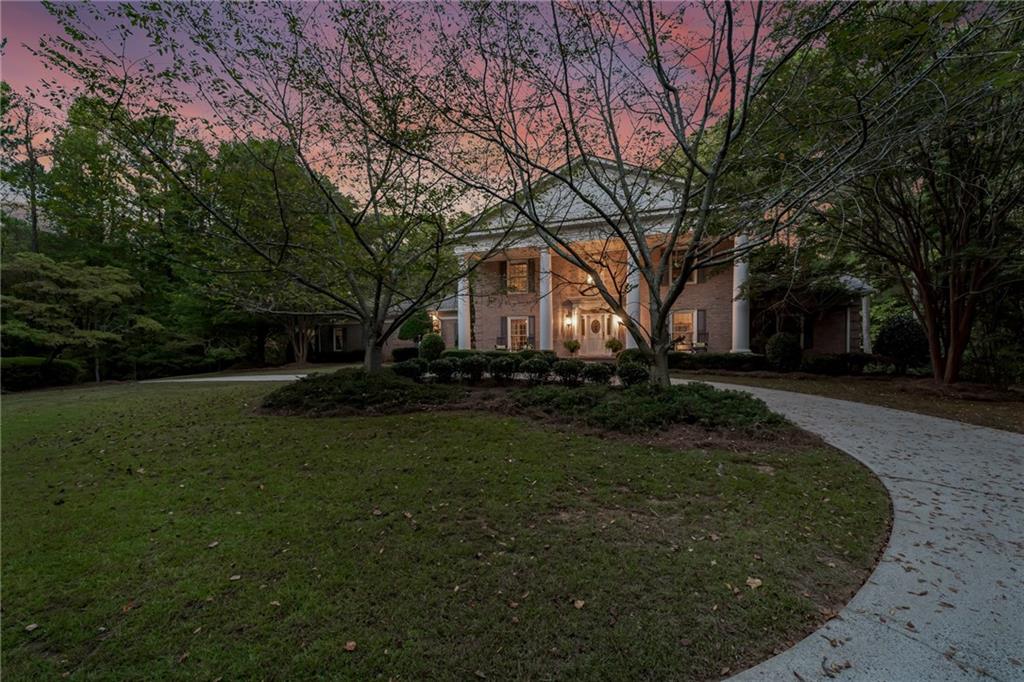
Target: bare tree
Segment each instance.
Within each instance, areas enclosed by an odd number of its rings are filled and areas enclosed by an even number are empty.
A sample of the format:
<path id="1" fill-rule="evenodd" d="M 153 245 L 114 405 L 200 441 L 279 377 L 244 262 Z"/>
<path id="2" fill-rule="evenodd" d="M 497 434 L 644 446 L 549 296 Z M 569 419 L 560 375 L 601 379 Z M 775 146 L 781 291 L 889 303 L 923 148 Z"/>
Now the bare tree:
<path id="1" fill-rule="evenodd" d="M 838 29 L 851 41 L 850 17 L 877 9 L 842 3 L 820 4 L 790 16 L 785 5 L 759 2 L 656 5 L 637 1 L 620 3 L 484 3 L 468 6 L 454 21 L 449 7 L 438 13 L 432 62 L 418 82 L 421 105 L 445 125 L 462 156 L 423 159 L 503 205 L 492 224 L 535 231 L 552 251 L 576 267 L 609 308 L 620 316 L 639 348 L 654 357 L 653 378 L 667 384 L 672 310 L 695 270 L 720 267 L 773 239 L 830 191 L 887 153 L 884 140 L 867 146 L 872 134 L 915 86 L 974 35 L 969 32 L 930 56 L 911 40 L 890 59 L 910 73 L 895 85 L 883 75 L 865 81 L 842 102 L 822 103 L 828 134 L 797 136 L 784 126 L 771 125 L 789 102 L 810 92 L 807 60 Z M 650 323 L 645 326 L 626 302 L 646 289 Z M 755 175 L 748 168 L 780 156 L 787 172 Z M 576 207 L 584 206 L 588 224 L 583 231 L 570 219 Z M 382 49 L 369 62 L 387 71 L 388 53 Z M 920 19 L 927 24 L 942 24 L 938 9 Z"/>
<path id="2" fill-rule="evenodd" d="M 24 94 L 14 93 L 5 82 L 0 84 L 2 105 L 3 131 L 2 149 L 3 153 L 2 170 L 4 180 L 12 187 L 25 194 L 30 232 L 30 251 L 40 252 L 39 233 L 40 204 L 44 174 L 42 162 L 49 154 L 45 139 L 49 129 L 30 92 Z"/>
<path id="3" fill-rule="evenodd" d="M 202 211 L 191 237 L 226 243 L 245 251 L 262 269 L 331 303 L 339 314 L 361 321 L 366 345 L 365 368 L 376 371 L 381 365 L 382 347 L 408 317 L 447 293 L 472 265 L 455 257 L 454 249 L 472 231 L 472 225 L 453 225 L 448 218 L 465 198 L 465 188 L 424 161 L 441 141 L 410 95 L 414 66 L 398 53 L 413 27 L 389 20 L 389 13 L 379 8 L 271 3 L 209 6 L 180 3 L 86 7 L 59 5 L 50 7 L 70 37 L 49 36 L 39 52 L 49 62 L 75 77 L 89 92 L 106 103 L 120 143 L 144 153 L 173 177 Z M 262 204 L 261 221 L 237 219 L 235 203 L 221 201 L 217 189 L 222 179 L 205 171 L 203 166 L 228 147 L 260 176 L 252 188 L 271 189 L 247 198 Z M 162 115 L 174 118 L 181 138 L 194 141 L 171 148 L 153 143 L 152 123 Z M 303 184 L 316 195 L 314 211 L 308 201 L 297 215 L 288 189 Z M 370 52 L 387 48 L 394 54 L 386 73 L 365 63 Z M 223 265 L 222 272 L 246 272 L 254 265 L 245 259 Z M 339 28 L 334 41 L 324 41 L 323 25 Z"/>

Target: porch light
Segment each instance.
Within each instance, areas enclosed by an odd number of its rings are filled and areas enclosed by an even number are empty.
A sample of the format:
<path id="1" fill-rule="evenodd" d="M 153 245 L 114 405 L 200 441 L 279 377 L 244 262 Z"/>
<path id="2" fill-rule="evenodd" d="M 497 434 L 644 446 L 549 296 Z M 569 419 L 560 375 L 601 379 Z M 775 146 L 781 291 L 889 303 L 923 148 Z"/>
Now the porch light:
<path id="1" fill-rule="evenodd" d="M 618 315 L 614 315 L 613 318 L 615 322 L 619 325 L 623 325 L 623 321 L 622 318 Z"/>

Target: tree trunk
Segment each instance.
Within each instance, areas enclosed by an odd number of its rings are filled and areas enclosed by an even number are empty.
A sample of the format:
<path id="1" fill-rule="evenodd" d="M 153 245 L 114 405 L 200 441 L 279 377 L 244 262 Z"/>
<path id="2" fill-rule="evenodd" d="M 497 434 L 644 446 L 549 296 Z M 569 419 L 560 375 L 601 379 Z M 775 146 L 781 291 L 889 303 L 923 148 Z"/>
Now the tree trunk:
<path id="1" fill-rule="evenodd" d="M 369 373 L 376 373 L 381 371 L 382 367 L 382 362 L 383 352 L 382 345 L 375 338 L 371 339 L 367 338 L 364 354 L 364 370 Z"/>
<path id="2" fill-rule="evenodd" d="M 671 347 L 671 340 L 667 329 L 657 332 L 657 337 L 652 339 L 653 362 L 651 372 L 651 378 L 653 383 L 663 386 L 669 386 L 671 383 L 669 368 L 668 354 Z"/>
<path id="3" fill-rule="evenodd" d="M 97 353 L 94 357 L 94 379 L 98 384 L 101 380 L 100 367 L 100 359 Z"/>

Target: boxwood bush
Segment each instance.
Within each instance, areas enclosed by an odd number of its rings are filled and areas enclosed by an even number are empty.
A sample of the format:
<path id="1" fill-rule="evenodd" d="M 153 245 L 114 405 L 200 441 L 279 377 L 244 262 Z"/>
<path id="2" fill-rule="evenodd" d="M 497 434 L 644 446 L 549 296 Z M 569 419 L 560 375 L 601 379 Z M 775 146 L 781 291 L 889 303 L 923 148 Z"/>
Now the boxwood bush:
<path id="1" fill-rule="evenodd" d="M 264 408 L 310 414 L 352 411 L 379 412 L 403 411 L 453 402 L 462 398 L 466 390 L 459 387 L 416 383 L 389 370 L 368 373 L 361 369 L 344 369 L 332 373 L 311 375 L 274 391 L 265 398 L 262 404 Z"/>
<path id="2" fill-rule="evenodd" d="M 908 368 L 921 366 L 927 363 L 929 359 L 928 340 L 922 327 L 911 313 L 892 316 L 883 322 L 876 339 L 874 348 L 875 352 L 891 360 L 899 373 L 904 373 Z"/>
<path id="3" fill-rule="evenodd" d="M 587 363 L 583 370 L 583 378 L 590 383 L 602 385 L 607 385 L 615 373 L 615 368 L 612 364 L 603 362 L 594 362 L 592 363 Z"/>
<path id="4" fill-rule="evenodd" d="M 545 358 L 534 356 L 520 363 L 519 371 L 525 375 L 530 383 L 536 384 L 545 381 L 548 377 L 551 370 L 551 366 Z"/>
<path id="5" fill-rule="evenodd" d="M 802 355 L 799 339 L 795 334 L 780 332 L 770 337 L 766 345 L 766 354 L 768 363 L 772 369 L 785 372 L 797 370 L 800 366 Z"/>
<path id="6" fill-rule="evenodd" d="M 583 361 L 575 359 L 567 359 L 556 361 L 552 366 L 552 371 L 562 383 L 571 386 L 577 385 L 581 382 L 585 365 Z"/>
<path id="7" fill-rule="evenodd" d="M 519 358 L 506 352 L 502 356 L 492 357 L 489 370 L 492 378 L 501 383 L 505 383 L 513 378 L 519 367 Z"/>
<path id="8" fill-rule="evenodd" d="M 473 384 L 480 382 L 488 368 L 490 361 L 485 355 L 477 353 L 478 354 L 472 354 L 458 360 L 458 374 L 465 380 Z"/>
<path id="9" fill-rule="evenodd" d="M 457 361 L 450 358 L 441 357 L 429 363 L 428 367 L 430 374 L 433 375 L 436 382 L 447 383 L 451 382 L 458 368 L 456 363 Z"/>
<path id="10" fill-rule="evenodd" d="M 420 341 L 418 350 L 419 356 L 428 362 L 438 359 L 445 350 L 445 344 L 443 339 L 439 334 L 433 333 L 427 333 Z"/>
<path id="11" fill-rule="evenodd" d="M 421 358 L 413 358 L 396 364 L 392 368 L 395 374 L 418 382 L 426 372 L 429 364 L 427 361 Z"/>
<path id="12" fill-rule="evenodd" d="M 76 362 L 58 359 L 47 362 L 47 358 L 22 356 L 0 358 L 0 384 L 5 392 L 72 384 L 80 381 L 84 368 Z"/>
<path id="13" fill-rule="evenodd" d="M 639 363 L 629 362 L 618 365 L 617 373 L 623 384 L 627 386 L 633 386 L 649 382 L 650 378 L 650 371 L 649 366 Z"/>

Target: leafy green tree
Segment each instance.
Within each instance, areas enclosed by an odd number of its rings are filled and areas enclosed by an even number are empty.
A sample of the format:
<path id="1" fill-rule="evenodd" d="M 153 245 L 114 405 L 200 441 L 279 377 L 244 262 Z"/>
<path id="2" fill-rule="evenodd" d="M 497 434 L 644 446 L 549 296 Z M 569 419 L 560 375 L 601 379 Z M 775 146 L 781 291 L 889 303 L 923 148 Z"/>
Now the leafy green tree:
<path id="1" fill-rule="evenodd" d="M 76 41 L 48 40 L 39 50 L 46 60 L 101 96 L 107 105 L 105 116 L 121 149 L 143 151 L 149 161 L 163 168 L 203 212 L 192 226 L 205 239 L 225 240 L 240 264 L 256 262 L 273 280 L 303 288 L 362 325 L 367 370 L 380 369 L 383 346 L 409 317 L 446 294 L 476 263 L 455 257 L 455 248 L 470 236 L 472 225 L 455 225 L 447 218 L 466 197 L 463 187 L 433 170 L 423 157 L 435 153 L 441 141 L 411 95 L 416 65 L 408 59 L 383 74 L 372 68 L 374 58 L 365 41 L 396 50 L 415 35 L 398 33 L 391 9 L 370 5 L 308 7 L 282 1 L 253 5 L 222 4 L 215 13 L 198 5 L 153 3 L 120 7 L 52 5 L 48 8 Z M 239 210 L 248 212 L 231 186 L 220 196 L 187 161 L 195 150 L 151 143 L 151 122 L 156 115 L 170 115 L 188 139 L 202 140 L 210 157 L 220 157 L 228 144 L 232 154 L 246 155 L 257 176 L 234 183 L 273 189 L 246 199 L 264 203 L 266 223 L 237 219 Z M 109 36 L 153 49 L 126 71 L 108 59 Z M 318 219 L 297 221 L 290 188 L 303 181 L 317 200 Z M 402 141 L 414 154 L 382 141 L 382 135 Z M 201 118 L 188 115 L 198 101 L 205 111 Z M 309 21 L 308 12 L 321 12 L 328 21 Z M 242 259 L 236 249 L 247 249 L 252 258 Z M 337 66 L 322 70 L 325 59 Z"/>
<path id="2" fill-rule="evenodd" d="M 852 165 L 856 173 L 817 205 L 821 236 L 845 252 L 859 255 L 865 267 L 876 269 L 880 284 L 898 287 L 926 333 L 933 377 L 946 384 L 959 380 L 979 310 L 987 296 L 1019 280 L 1024 269 L 1024 129 L 1020 124 L 1024 109 L 1024 6 L 1012 3 L 939 3 L 935 4 L 883 4 L 848 29 L 877 37 L 873 42 L 833 41 L 826 51 L 809 54 L 808 68 L 832 74 L 827 80 L 816 79 L 816 97 L 794 103 L 785 116 L 802 130 L 801 122 L 822 116 L 820 102 L 842 102 L 862 83 L 882 73 L 881 87 L 897 89 L 913 65 L 891 59 L 893 46 L 914 45 L 917 52 L 936 54 L 954 49 L 960 58 L 941 61 L 931 72 L 926 86 L 906 90 L 892 111 L 884 144 L 869 144 L 858 150 Z M 818 128 L 816 135 L 828 135 L 828 130 Z M 818 141 L 804 136 L 804 145 Z"/>
<path id="3" fill-rule="evenodd" d="M 6 240 L 4 247 L 17 249 L 21 244 L 10 242 L 11 233 L 17 233 L 21 227 L 27 228 L 28 238 L 26 246 L 32 251 L 40 252 L 40 203 L 44 192 L 46 173 L 41 161 L 47 154 L 43 137 L 49 130 L 30 97 L 15 93 L 6 82 L 0 82 L 0 156 L 0 179 L 5 185 L 5 190 L 14 190 L 25 202 L 25 216 L 11 215 L 10 206 L 22 203 L 11 196 L 4 197 L 2 204 L 2 218 Z"/>
<path id="4" fill-rule="evenodd" d="M 433 323 L 428 313 L 424 310 L 420 310 L 412 315 L 403 325 L 399 330 L 398 335 L 398 339 L 419 341 L 425 334 L 430 333 L 433 329 Z"/>
<path id="5" fill-rule="evenodd" d="M 46 352 L 50 360 L 67 351 L 90 357 L 93 362 L 95 381 L 101 381 L 101 360 L 130 335 L 139 335 L 159 331 L 159 325 L 149 318 L 132 312 L 130 305 L 141 293 L 140 287 L 125 269 L 106 266 L 89 266 L 80 261 L 55 261 L 42 254 L 24 253 L 15 256 L 3 265 L 2 328 L 5 346 L 18 345 Z"/>

